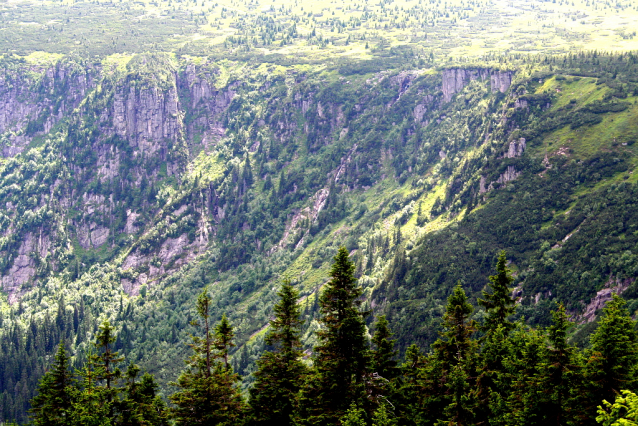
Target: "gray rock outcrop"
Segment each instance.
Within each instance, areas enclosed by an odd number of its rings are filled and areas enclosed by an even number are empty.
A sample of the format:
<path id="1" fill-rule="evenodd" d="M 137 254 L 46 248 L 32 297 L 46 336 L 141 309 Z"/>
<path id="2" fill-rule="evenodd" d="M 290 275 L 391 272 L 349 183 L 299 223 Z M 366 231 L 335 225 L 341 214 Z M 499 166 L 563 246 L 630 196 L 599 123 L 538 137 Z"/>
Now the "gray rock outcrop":
<path id="1" fill-rule="evenodd" d="M 526 138 L 521 138 L 517 141 L 512 141 L 510 142 L 508 150 L 505 155 L 506 158 L 511 158 L 520 157 L 524 152 L 526 148 Z"/>
<path id="2" fill-rule="evenodd" d="M 472 81 L 479 80 L 484 81 L 489 78 L 492 92 L 499 91 L 503 93 L 507 91 L 511 85 L 512 80 L 514 73 L 511 71 L 502 71 L 479 68 L 473 69 L 451 68 L 442 71 L 442 81 L 443 101 L 447 102 L 451 101 L 454 94 L 460 91 Z"/>

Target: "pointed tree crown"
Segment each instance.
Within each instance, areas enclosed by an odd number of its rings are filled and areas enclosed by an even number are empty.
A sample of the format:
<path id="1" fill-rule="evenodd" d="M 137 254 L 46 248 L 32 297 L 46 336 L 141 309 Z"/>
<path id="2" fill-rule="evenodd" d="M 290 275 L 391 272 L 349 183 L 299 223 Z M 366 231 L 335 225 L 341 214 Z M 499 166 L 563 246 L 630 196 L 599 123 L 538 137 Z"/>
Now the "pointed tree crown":
<path id="1" fill-rule="evenodd" d="M 507 331 L 514 329 L 514 324 L 507 319 L 514 313 L 515 307 L 515 300 L 511 297 L 512 290 L 513 278 L 510 270 L 507 266 L 507 261 L 505 251 L 501 251 L 498 258 L 496 268 L 497 274 L 489 277 L 489 284 L 490 292 L 484 290 L 482 293 L 483 298 L 478 299 L 478 303 L 486 310 L 487 314 L 483 328 L 487 333 L 495 331 L 500 325 Z"/>

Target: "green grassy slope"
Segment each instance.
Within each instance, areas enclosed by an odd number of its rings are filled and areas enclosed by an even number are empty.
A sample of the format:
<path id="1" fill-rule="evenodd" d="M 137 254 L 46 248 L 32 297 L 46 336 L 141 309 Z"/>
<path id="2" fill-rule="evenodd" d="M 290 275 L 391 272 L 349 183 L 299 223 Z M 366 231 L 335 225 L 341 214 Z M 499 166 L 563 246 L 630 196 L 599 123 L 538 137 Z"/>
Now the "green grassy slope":
<path id="1" fill-rule="evenodd" d="M 349 73 L 338 67 L 260 64 L 149 54 L 109 59 L 99 67 L 66 57 L 75 69 L 93 69 L 93 84 L 77 107 L 71 110 L 46 134 L 40 129 L 46 113 L 32 119 L 33 140 L 23 153 L 3 162 L 0 169 L 1 241 L 3 272 L 8 272 L 28 240 L 34 241 L 34 276 L 2 304 L 1 363 L 6 385 L 1 390 L 3 419 L 19 418 L 50 351 L 63 335 L 78 360 L 85 354 L 98 322 L 107 317 L 117 325 L 120 336 L 117 346 L 131 360 L 156 374 L 165 389 L 182 365 L 196 295 L 207 285 L 213 298 L 215 318 L 226 312 L 237 331 L 238 347 L 232 359 L 236 369 L 246 376 L 263 347 L 263 334 L 280 279 L 288 275 L 300 289 L 306 322 L 305 345 L 313 345 L 317 295 L 326 279 L 331 258 L 341 244 L 351 250 L 368 305 L 375 315 L 387 312 L 402 349 L 414 341 L 425 347 L 435 336 L 444 299 L 458 279 L 474 298 L 485 284 L 498 250 L 507 249 L 521 292 L 520 314 L 541 325 L 556 300 L 565 303 L 574 314 L 581 314 L 592 297 L 611 279 L 622 283 L 633 310 L 635 266 L 635 132 L 638 65 L 635 56 L 570 56 L 541 62 L 510 61 L 514 84 L 504 93 L 493 90 L 489 79 L 471 81 L 448 102 L 443 101 L 441 69 L 428 68 Z M 134 93 L 143 105 L 145 93 L 161 93 L 178 107 L 165 118 L 184 127 L 169 139 L 136 141 L 115 135 L 111 126 L 119 119 L 106 115 L 124 93 Z M 53 104 L 65 83 L 50 87 L 31 62 L 5 61 L 6 69 L 29 68 L 33 93 Z M 101 244 L 87 244 L 82 237 L 87 229 L 109 229 L 108 238 Z M 214 87 L 209 98 L 200 97 L 204 80 Z M 484 72 L 502 75 L 504 64 L 495 64 Z M 117 158 L 117 173 L 107 173 L 106 165 Z M 150 151 L 138 151 L 144 143 L 155 144 Z M 3 144 L 12 144 L 13 136 L 7 132 Z M 23 389 L 17 398 L 8 390 Z M 19 375 L 25 368 L 35 374 Z"/>

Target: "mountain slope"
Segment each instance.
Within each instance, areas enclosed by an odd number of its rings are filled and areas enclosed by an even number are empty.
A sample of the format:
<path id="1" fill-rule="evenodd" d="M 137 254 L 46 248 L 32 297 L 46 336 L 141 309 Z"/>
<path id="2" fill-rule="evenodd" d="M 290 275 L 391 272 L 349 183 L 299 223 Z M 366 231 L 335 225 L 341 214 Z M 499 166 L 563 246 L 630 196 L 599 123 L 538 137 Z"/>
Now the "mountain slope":
<path id="1" fill-rule="evenodd" d="M 1 130 L 4 159 L 0 168 L 0 253 L 3 288 L 1 362 L 2 419 L 23 419 L 28 397 L 60 337 L 68 338 L 77 362 L 83 358 L 99 321 L 109 317 L 119 328 L 118 348 L 165 384 L 174 379 L 183 359 L 196 295 L 208 284 L 214 303 L 214 317 L 226 312 L 236 329 L 240 345 L 232 360 L 238 372 L 246 375 L 263 347 L 263 334 L 280 279 L 289 275 L 301 292 L 307 331 L 303 342 L 312 345 L 317 293 L 326 279 L 331 258 L 341 244 L 351 250 L 366 299 L 375 314 L 387 313 L 403 349 L 413 341 L 425 346 L 434 339 L 445 298 L 458 279 L 475 298 L 491 271 L 497 250 L 506 249 L 516 271 L 521 314 L 541 324 L 555 301 L 563 301 L 573 313 L 591 322 L 596 308 L 614 285 L 634 299 L 636 219 L 634 212 L 638 65 L 634 55 L 607 56 L 591 55 L 503 60 L 499 63 L 366 73 L 366 63 L 352 63 L 347 69 L 325 66 L 257 64 L 158 54 L 143 54 L 94 61 L 68 56 L 43 67 L 21 58 L 4 58 L 5 79 L 0 91 Z M 589 332 L 585 324 L 577 339 Z"/>

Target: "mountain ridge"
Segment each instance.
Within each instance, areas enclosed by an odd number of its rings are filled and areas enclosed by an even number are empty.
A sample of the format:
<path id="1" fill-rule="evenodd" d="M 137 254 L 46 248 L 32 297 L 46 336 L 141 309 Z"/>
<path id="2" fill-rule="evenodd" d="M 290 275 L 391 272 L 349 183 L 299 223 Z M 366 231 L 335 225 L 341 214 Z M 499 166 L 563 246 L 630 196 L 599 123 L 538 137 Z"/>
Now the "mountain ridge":
<path id="1" fill-rule="evenodd" d="M 637 88 L 630 80 L 638 74 L 635 55 L 588 55 L 546 58 L 547 64 L 512 60 L 510 71 L 500 63 L 342 75 L 340 68 L 309 69 L 302 65 L 246 64 L 155 54 L 111 58 L 100 63 L 68 57 L 49 68 L 34 68 L 25 61 L 4 60 L 15 76 L 24 75 L 27 89 L 9 89 L 0 96 L 27 114 L 3 129 L 3 147 L 14 154 L 0 165 L 3 289 L 2 320 L 6 335 L 40 335 L 42 323 L 59 322 L 43 343 L 2 349 L 5 358 L 18 348 L 33 374 L 21 379 L 15 371 L 2 390 L 3 400 L 16 387 L 32 389 L 56 343 L 47 340 L 58 333 L 70 338 L 77 363 L 84 357 L 100 319 L 112 319 L 119 329 L 118 347 L 156 376 L 163 386 L 175 377 L 193 313 L 192 302 L 203 286 L 209 285 L 216 319 L 226 312 L 236 328 L 239 346 L 232 359 L 236 371 L 247 375 L 263 346 L 263 335 L 280 277 L 289 276 L 301 293 L 306 321 L 303 344 L 311 348 L 317 323 L 316 295 L 327 278 L 328 262 L 340 244 L 351 251 L 368 306 L 377 314 L 385 313 L 396 330 L 402 352 L 412 341 L 426 347 L 436 336 L 443 303 L 459 278 L 473 300 L 482 288 L 499 249 L 507 248 L 522 296 L 519 313 L 543 325 L 555 300 L 561 300 L 576 315 L 602 290 L 610 274 L 622 281 L 632 277 L 633 214 L 635 121 Z M 594 212 L 607 218 L 600 227 L 611 235 L 607 252 L 600 254 L 604 245 L 582 243 L 601 230 L 583 219 Z M 599 263 L 587 263 L 574 254 L 575 241 L 591 249 Z M 76 75 L 80 82 L 69 108 L 59 101 Z M 591 329 L 585 324 L 573 336 L 579 342 Z M 24 407 L 10 415 L 7 407 L 3 418 L 22 418 Z M 560 276 L 562 265 L 580 272 Z M 562 286 L 550 282 L 553 275 L 566 279 Z M 623 294 L 633 295 L 631 282 Z M 622 228 L 610 228 L 622 218 Z M 582 100 L 571 94 L 588 93 Z"/>

